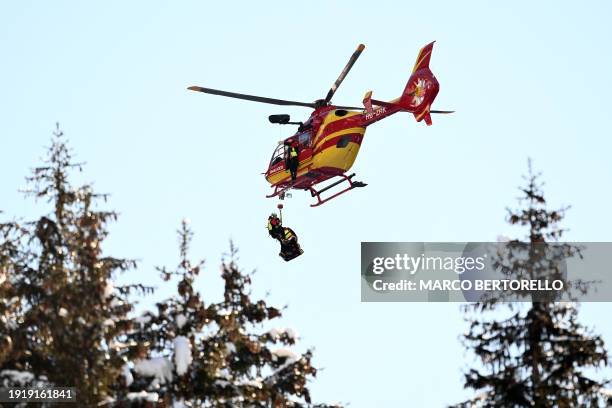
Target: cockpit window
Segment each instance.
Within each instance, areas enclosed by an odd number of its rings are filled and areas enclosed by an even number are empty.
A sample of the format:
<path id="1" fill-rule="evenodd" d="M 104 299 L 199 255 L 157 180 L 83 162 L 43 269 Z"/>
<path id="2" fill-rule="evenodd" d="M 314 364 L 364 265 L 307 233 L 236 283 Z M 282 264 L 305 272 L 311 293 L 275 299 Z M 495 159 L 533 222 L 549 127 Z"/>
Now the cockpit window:
<path id="1" fill-rule="evenodd" d="M 272 166 L 284 160 L 285 154 L 285 147 L 283 144 L 279 144 L 275 150 L 272 157 L 270 164 L 270 166 Z"/>

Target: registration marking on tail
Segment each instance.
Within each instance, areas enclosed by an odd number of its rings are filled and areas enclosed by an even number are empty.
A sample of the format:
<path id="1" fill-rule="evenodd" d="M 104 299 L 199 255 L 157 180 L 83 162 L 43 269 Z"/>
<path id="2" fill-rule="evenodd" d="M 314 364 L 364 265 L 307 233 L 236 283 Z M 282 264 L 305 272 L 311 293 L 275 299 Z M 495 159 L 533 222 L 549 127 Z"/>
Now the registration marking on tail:
<path id="1" fill-rule="evenodd" d="M 367 120 L 377 117 L 385 113 L 386 111 L 386 107 L 381 107 L 370 113 L 366 113 L 365 118 Z"/>

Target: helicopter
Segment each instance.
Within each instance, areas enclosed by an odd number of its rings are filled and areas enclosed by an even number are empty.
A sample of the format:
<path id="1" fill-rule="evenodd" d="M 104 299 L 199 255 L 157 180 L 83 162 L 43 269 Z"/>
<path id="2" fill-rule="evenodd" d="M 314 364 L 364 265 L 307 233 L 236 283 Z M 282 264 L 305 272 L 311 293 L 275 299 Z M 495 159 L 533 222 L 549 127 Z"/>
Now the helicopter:
<path id="1" fill-rule="evenodd" d="M 413 114 L 417 122 L 423 121 L 428 125 L 432 125 L 431 114 L 448 114 L 454 111 L 431 110 L 431 106 L 439 91 L 439 84 L 429 67 L 434 41 L 423 47 L 419 52 L 412 72 L 400 97 L 390 101 L 372 99 L 372 91 L 367 91 L 362 101 L 363 107 L 335 105 L 330 101 L 364 49 L 364 45 L 360 44 L 351 56 L 348 62 L 324 98 L 311 102 L 300 102 L 243 94 L 190 85 L 189 90 L 221 96 L 277 105 L 306 107 L 314 109 L 309 118 L 304 122 L 293 122 L 287 114 L 269 115 L 270 123 L 282 125 L 297 125 L 298 129 L 296 133 L 278 144 L 271 157 L 267 171 L 263 173 L 273 189 L 267 198 L 278 197 L 284 199 L 289 190 L 308 190 L 316 201 L 311 207 L 319 206 L 355 188 L 367 186 L 362 182 L 353 180 L 355 174 L 346 175 L 357 157 L 367 126 L 398 112 L 408 112 Z M 292 177 L 289 170 L 288 157 L 290 146 L 297 147 L 298 163 L 296 174 Z M 323 199 L 321 194 L 343 183 L 343 189 Z M 319 184 L 334 178 L 337 179 L 325 187 L 318 188 Z"/>

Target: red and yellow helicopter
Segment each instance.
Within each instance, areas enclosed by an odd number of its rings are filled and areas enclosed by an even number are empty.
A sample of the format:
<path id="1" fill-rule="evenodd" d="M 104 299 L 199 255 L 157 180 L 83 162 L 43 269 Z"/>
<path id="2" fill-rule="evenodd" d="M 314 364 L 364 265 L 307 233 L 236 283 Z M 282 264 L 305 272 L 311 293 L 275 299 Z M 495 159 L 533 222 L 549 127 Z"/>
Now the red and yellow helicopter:
<path id="1" fill-rule="evenodd" d="M 367 184 L 353 180 L 355 174 L 347 175 L 357 156 L 367 127 L 372 124 L 397 112 L 408 112 L 413 114 L 417 122 L 425 121 L 428 126 L 432 124 L 430 113 L 452 113 L 453 111 L 432 110 L 431 106 L 439 91 L 439 84 L 429 67 L 434 41 L 420 50 L 411 75 L 400 97 L 387 102 L 373 99 L 371 90 L 365 94 L 362 107 L 332 105 L 331 99 L 364 49 L 364 45 L 360 44 L 325 97 L 312 103 L 292 101 L 242 94 L 195 86 L 187 89 L 205 93 L 277 105 L 309 107 L 315 109 L 305 122 L 290 122 L 290 115 L 271 115 L 269 119 L 271 123 L 299 125 L 298 131 L 276 147 L 264 176 L 273 187 L 273 192 L 267 198 L 279 196 L 282 200 L 290 189 L 309 190 L 317 200 L 311 207 L 318 206 L 356 187 L 363 187 Z M 299 146 L 297 177 L 293 180 L 288 169 L 287 161 L 288 149 L 290 145 Z M 326 198 L 321 198 L 321 194 L 344 182 L 349 183 L 345 188 Z M 318 190 L 314 186 L 335 177 L 340 179 Z"/>

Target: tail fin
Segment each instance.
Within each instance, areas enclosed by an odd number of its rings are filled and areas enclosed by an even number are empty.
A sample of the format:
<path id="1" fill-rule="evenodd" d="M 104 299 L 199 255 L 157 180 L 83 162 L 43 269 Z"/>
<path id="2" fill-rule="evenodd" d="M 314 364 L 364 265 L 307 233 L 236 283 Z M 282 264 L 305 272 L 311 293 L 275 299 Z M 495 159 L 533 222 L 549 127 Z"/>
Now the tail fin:
<path id="1" fill-rule="evenodd" d="M 425 68 L 429 69 L 429 63 L 431 58 L 431 54 L 433 50 L 434 41 L 421 48 L 418 55 L 413 69 L 413 73 L 420 69 Z"/>
<path id="2" fill-rule="evenodd" d="M 391 101 L 387 102 L 371 98 L 372 92 L 368 91 L 364 97 L 363 103 L 367 113 L 373 112 L 372 105 L 394 109 L 392 112 L 399 110 L 413 113 L 417 122 L 424 121 L 428 125 L 432 124 L 430 113 L 451 113 L 454 111 L 449 111 L 431 110 L 431 106 L 435 99 L 439 91 L 439 84 L 429 67 L 434 42 L 431 42 L 422 48 L 418 55 L 411 75 L 400 97 Z"/>
<path id="3" fill-rule="evenodd" d="M 399 100 L 399 104 L 403 109 L 413 113 L 417 122 L 424 120 L 429 125 L 431 125 L 431 118 L 429 114 L 431 105 L 436 97 L 439 90 L 439 84 L 429 67 L 434 42 L 431 42 L 422 48 L 419 53 L 411 75 Z"/>

